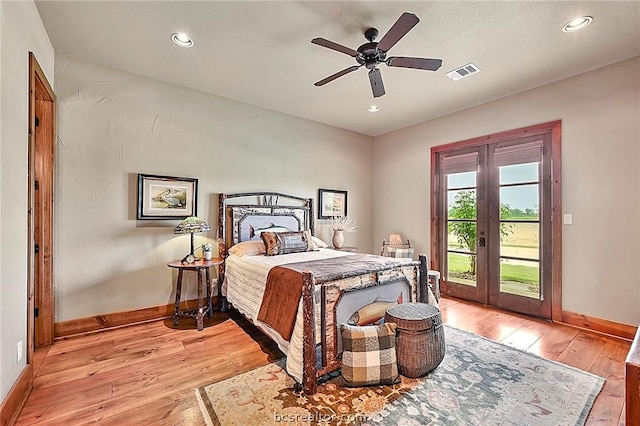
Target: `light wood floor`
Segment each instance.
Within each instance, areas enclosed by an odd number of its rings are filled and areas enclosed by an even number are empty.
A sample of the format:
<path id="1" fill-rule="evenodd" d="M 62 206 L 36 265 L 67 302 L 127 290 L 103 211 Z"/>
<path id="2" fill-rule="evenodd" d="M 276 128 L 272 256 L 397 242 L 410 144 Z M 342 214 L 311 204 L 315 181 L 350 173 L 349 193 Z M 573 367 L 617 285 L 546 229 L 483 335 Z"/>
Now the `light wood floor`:
<path id="1" fill-rule="evenodd" d="M 194 320 L 183 318 L 179 327 L 173 327 L 171 320 L 158 321 L 56 342 L 51 348 L 36 351 L 34 387 L 16 424 L 21 425 L 84 425 L 88 424 L 113 425 L 204 425 L 194 392 L 195 388 L 262 366 L 282 356 L 277 347 L 243 318 L 217 313 L 205 322 L 205 331 L 196 332 Z M 443 299 L 440 304 L 445 324 L 476 333 L 511 346 L 594 373 L 606 379 L 606 383 L 591 412 L 587 424 L 624 425 L 624 359 L 630 347 L 630 342 L 579 330 L 452 299 Z"/>

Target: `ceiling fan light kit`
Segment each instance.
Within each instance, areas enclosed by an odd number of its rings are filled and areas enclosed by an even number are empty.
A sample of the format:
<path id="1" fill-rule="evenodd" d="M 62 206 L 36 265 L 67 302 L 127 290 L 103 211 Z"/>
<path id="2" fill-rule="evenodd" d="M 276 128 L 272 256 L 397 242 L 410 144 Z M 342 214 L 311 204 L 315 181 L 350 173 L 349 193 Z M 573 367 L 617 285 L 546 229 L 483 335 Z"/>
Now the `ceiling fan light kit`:
<path id="1" fill-rule="evenodd" d="M 385 91 L 381 73 L 378 65 L 383 63 L 391 67 L 409 68 L 432 71 L 438 70 L 442 64 L 442 59 L 407 57 L 387 57 L 387 52 L 419 22 L 419 18 L 415 14 L 404 12 L 378 43 L 374 41 L 379 34 L 377 29 L 371 28 L 365 30 L 364 35 L 368 41 L 355 50 L 323 38 L 314 38 L 311 42 L 318 45 L 346 54 L 355 58 L 358 64 L 347 68 L 329 76 L 315 83 L 315 86 L 322 86 L 336 79 L 354 71 L 364 66 L 369 70 L 369 78 L 373 96 L 377 98 L 384 95 Z"/>

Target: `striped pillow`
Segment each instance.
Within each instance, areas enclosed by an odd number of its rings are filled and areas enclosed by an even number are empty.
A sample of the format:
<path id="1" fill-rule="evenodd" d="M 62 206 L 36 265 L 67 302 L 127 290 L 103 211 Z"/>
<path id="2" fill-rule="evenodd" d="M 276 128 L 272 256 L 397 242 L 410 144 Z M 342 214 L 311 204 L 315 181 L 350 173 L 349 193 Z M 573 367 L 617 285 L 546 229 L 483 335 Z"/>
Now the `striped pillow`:
<path id="1" fill-rule="evenodd" d="M 396 323 L 385 323 L 377 326 L 352 326 L 345 324 L 340 325 L 343 349 L 342 360 L 342 375 L 347 386 L 356 387 L 374 385 L 396 384 L 400 381 L 396 360 L 395 337 Z"/>
<path id="2" fill-rule="evenodd" d="M 386 255 L 387 257 L 398 258 L 413 258 L 414 250 L 413 248 L 405 248 L 391 247 L 387 247 L 386 250 Z"/>

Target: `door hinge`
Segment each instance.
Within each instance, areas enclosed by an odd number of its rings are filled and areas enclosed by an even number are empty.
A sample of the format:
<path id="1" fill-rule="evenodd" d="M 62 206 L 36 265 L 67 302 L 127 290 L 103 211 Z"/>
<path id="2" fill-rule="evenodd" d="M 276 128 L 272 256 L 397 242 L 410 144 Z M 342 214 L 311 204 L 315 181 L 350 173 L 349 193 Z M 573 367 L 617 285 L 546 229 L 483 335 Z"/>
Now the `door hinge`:
<path id="1" fill-rule="evenodd" d="M 39 190 L 39 181 L 36 180 L 34 184 L 35 190 Z"/>
<path id="2" fill-rule="evenodd" d="M 39 252 L 39 244 L 35 244 L 34 247 L 34 251 L 37 255 Z"/>
<path id="3" fill-rule="evenodd" d="M 39 314 L 39 308 L 35 307 L 37 308 L 34 308 L 34 318 L 38 318 Z"/>
<path id="4" fill-rule="evenodd" d="M 37 128 L 40 124 L 40 121 L 38 117 L 36 115 L 35 120 L 35 125 Z"/>

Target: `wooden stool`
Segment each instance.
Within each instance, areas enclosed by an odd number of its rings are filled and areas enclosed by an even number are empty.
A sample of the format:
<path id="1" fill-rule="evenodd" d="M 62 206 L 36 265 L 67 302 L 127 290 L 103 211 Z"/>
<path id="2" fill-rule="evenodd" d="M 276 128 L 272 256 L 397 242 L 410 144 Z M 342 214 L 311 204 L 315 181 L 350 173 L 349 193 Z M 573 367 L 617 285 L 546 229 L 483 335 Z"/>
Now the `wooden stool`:
<path id="1" fill-rule="evenodd" d="M 438 366 L 444 358 L 445 352 L 445 337 L 440 312 L 437 307 L 423 303 L 408 303 L 396 305 L 386 310 L 385 317 L 385 322 L 392 322 L 397 324 L 396 350 L 399 372 L 406 377 L 414 378 L 424 375 Z"/>

